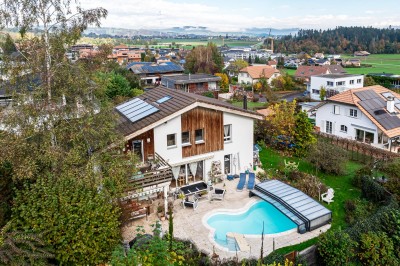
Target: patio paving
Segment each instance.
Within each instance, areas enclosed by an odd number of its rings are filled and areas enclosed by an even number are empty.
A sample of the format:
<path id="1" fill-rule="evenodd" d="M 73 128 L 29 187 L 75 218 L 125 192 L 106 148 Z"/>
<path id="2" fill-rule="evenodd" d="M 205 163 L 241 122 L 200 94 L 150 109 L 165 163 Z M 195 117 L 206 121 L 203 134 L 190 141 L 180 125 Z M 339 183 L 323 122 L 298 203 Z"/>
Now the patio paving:
<path id="1" fill-rule="evenodd" d="M 223 210 L 229 210 L 246 209 L 253 203 L 260 199 L 256 197 L 249 198 L 249 191 L 246 189 L 240 192 L 235 191 L 239 178 L 232 181 L 225 180 L 224 183 L 215 184 L 216 188 L 225 188 L 226 192 L 224 200 L 220 201 L 216 200 L 210 202 L 205 195 L 205 199 L 201 199 L 196 210 L 189 208 L 183 209 L 180 198 L 174 201 L 174 236 L 177 238 L 190 240 L 197 245 L 200 250 L 210 255 L 213 254 L 213 250 L 222 258 L 236 257 L 236 252 L 232 252 L 216 244 L 213 240 L 213 236 L 209 229 L 204 225 L 205 221 L 205 217 L 215 212 Z M 330 223 L 313 231 L 304 234 L 300 234 L 295 230 L 272 235 L 264 235 L 264 251 L 266 256 L 273 251 L 273 241 L 275 241 L 275 249 L 287 246 L 298 244 L 307 240 L 313 238 L 326 231 L 330 228 Z M 137 225 L 141 225 L 147 232 L 151 232 L 151 224 L 154 224 L 158 218 L 155 213 L 149 216 L 133 222 L 130 226 L 126 226 L 122 228 L 123 237 L 125 241 L 130 241 L 135 237 Z M 259 257 L 261 245 L 261 236 L 253 237 L 243 236 L 250 247 L 248 251 L 237 251 L 238 259 L 253 257 Z M 162 226 L 164 232 L 168 231 L 168 220 L 161 222 Z M 225 182 L 225 187 L 222 186 Z"/>

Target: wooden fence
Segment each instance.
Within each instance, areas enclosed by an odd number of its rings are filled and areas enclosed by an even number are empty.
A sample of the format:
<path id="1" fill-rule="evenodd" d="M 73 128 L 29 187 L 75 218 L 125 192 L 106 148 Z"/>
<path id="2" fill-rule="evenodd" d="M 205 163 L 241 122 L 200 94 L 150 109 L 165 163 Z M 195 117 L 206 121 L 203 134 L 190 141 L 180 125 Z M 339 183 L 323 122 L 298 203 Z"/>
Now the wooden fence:
<path id="1" fill-rule="evenodd" d="M 353 160 L 360 161 L 377 160 L 386 161 L 391 160 L 396 158 L 400 158 L 400 154 L 391 152 L 383 149 L 372 146 L 366 143 L 362 143 L 355 140 L 352 140 L 320 132 L 316 132 L 317 136 L 323 138 L 327 140 L 332 144 L 343 148 L 349 152 L 349 157 Z"/>

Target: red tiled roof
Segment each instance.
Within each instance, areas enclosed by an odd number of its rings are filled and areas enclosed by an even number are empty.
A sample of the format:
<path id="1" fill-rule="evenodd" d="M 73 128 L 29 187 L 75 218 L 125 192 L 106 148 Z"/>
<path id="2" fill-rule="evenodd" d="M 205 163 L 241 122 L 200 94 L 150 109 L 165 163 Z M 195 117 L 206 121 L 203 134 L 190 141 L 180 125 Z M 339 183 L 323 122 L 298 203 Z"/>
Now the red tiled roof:
<path id="1" fill-rule="evenodd" d="M 267 65 L 263 66 L 249 66 L 244 68 L 239 71 L 248 73 L 251 77 L 251 78 L 256 79 L 263 77 L 267 78 L 271 78 L 273 74 L 278 73 L 280 73 L 279 70 Z"/>

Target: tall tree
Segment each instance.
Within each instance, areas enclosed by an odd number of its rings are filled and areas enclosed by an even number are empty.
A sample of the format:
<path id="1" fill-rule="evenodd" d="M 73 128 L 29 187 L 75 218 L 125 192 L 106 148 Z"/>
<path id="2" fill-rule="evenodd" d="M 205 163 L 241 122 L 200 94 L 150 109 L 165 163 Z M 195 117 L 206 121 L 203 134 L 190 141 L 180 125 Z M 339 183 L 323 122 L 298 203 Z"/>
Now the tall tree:
<path id="1" fill-rule="evenodd" d="M 115 130 L 116 126 L 111 104 L 106 96 L 106 87 L 102 84 L 94 82 L 94 70 L 102 68 L 88 66 L 103 63 L 98 61 L 72 63 L 65 58 L 66 47 L 75 43 L 88 25 L 99 25 L 101 19 L 106 16 L 107 11 L 101 8 L 86 10 L 82 9 L 77 1 L 47 0 L 0 1 L 0 26 L 16 26 L 22 34 L 18 48 L 23 57 L 4 63 L 9 82 L 6 88 L 13 92 L 13 107 L 6 113 L 1 113 L 0 150 L 0 163 L 10 163 L 12 167 L 12 179 L 18 185 L 27 184 L 18 193 L 13 210 L 13 229 L 43 234 L 47 244 L 52 245 L 59 264 L 98 264 L 105 261 L 106 249 L 101 243 L 114 243 L 119 240 L 119 235 L 115 233 L 118 223 L 118 208 L 114 201 L 123 192 L 129 169 L 125 164 L 132 163 L 114 155 L 109 148 L 112 143 L 116 148 L 124 142 Z M 39 25 L 42 30 L 32 36 L 23 33 Z M 75 194 L 67 189 L 73 189 L 84 191 L 86 195 Z M 65 225 L 71 226 L 76 234 L 68 234 Z M 107 219 L 100 214 L 99 209 L 108 214 Z M 73 243 L 74 246 L 66 247 L 66 243 Z M 85 245 L 91 241 L 90 247 Z"/>
<path id="2" fill-rule="evenodd" d="M 190 73 L 202 73 L 213 74 L 222 72 L 223 64 L 223 59 L 221 54 L 220 54 L 216 45 L 212 43 L 208 43 L 207 46 L 198 46 L 192 49 L 188 54 L 185 59 L 186 60 L 185 67 Z"/>

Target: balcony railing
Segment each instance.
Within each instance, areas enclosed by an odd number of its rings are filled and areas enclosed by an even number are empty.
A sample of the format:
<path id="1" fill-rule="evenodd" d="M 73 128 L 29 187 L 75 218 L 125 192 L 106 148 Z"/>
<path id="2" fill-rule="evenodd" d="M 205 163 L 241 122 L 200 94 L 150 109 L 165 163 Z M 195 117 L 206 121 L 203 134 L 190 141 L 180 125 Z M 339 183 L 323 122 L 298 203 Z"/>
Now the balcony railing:
<path id="1" fill-rule="evenodd" d="M 131 177 L 128 181 L 129 185 L 126 191 L 139 190 L 148 187 L 153 186 L 167 182 L 172 180 L 172 176 L 173 178 L 171 167 L 162 157 L 157 154 L 156 153 L 154 159 L 149 159 L 143 164 L 138 165 L 137 168 L 139 171 Z"/>

